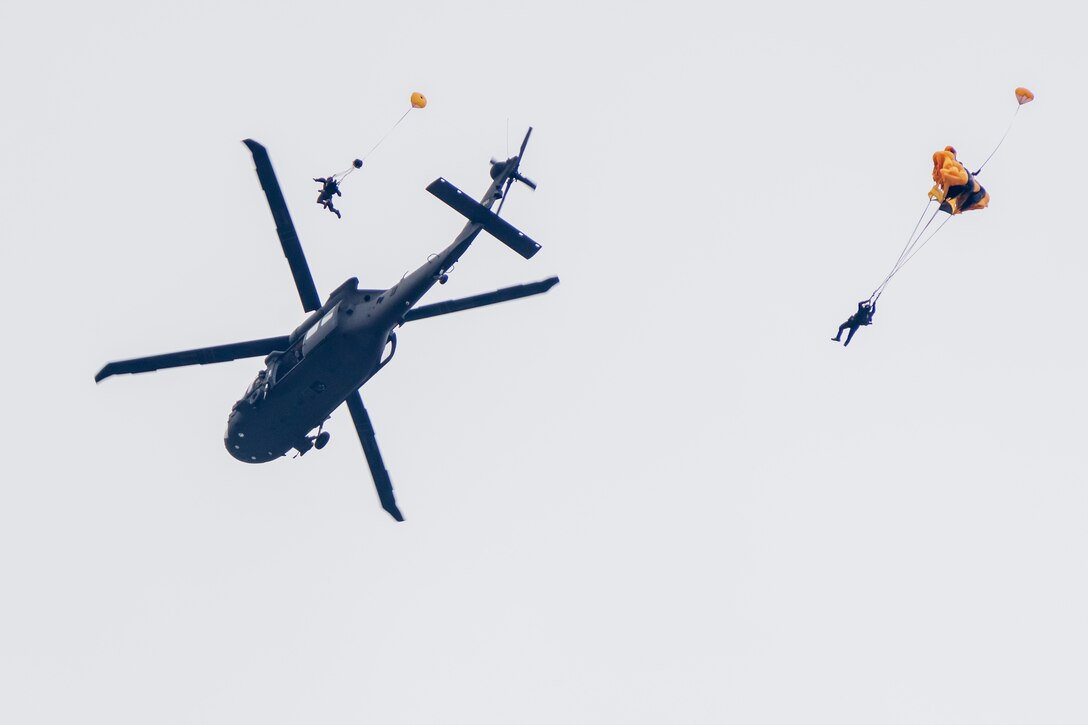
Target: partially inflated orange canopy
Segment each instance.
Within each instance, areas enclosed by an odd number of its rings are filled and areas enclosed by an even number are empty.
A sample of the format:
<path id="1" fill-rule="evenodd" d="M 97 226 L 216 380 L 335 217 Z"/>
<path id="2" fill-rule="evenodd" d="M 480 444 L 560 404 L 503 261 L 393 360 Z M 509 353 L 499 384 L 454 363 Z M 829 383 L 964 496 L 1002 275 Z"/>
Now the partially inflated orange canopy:
<path id="1" fill-rule="evenodd" d="M 943 150 L 933 153 L 933 167 L 932 178 L 935 183 L 928 196 L 941 204 L 940 209 L 954 215 L 970 210 L 987 208 L 989 201 L 989 195 L 973 175 L 957 160 L 955 148 L 948 146 Z"/>

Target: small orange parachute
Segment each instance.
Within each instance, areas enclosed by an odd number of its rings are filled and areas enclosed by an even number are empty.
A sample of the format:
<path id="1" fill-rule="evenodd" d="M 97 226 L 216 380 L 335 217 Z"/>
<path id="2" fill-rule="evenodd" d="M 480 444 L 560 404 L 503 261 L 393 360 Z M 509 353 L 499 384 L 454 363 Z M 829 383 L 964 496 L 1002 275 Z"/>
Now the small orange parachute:
<path id="1" fill-rule="evenodd" d="M 426 107 L 427 101 L 424 95 L 418 92 L 413 92 L 411 95 L 410 100 L 412 108 L 422 109 Z"/>
<path id="2" fill-rule="evenodd" d="M 943 150 L 933 153 L 933 167 L 932 177 L 935 183 L 929 193 L 929 198 L 940 203 L 940 210 L 955 215 L 965 211 L 986 208 L 989 202 L 989 195 L 973 175 L 957 160 L 955 148 L 948 146 Z"/>
<path id="3" fill-rule="evenodd" d="M 1023 105 L 1034 100 L 1035 96 L 1029 89 L 1022 87 L 1015 88 L 1015 94 L 1019 105 Z"/>

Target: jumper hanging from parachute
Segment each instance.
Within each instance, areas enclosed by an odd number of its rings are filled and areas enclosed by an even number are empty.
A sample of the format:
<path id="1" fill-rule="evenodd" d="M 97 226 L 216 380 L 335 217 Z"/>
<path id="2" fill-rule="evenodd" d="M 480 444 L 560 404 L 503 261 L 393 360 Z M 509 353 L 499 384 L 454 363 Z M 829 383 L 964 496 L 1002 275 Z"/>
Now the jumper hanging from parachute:
<path id="1" fill-rule="evenodd" d="M 1034 94 L 1026 88 L 1018 87 L 1014 90 L 1018 104 L 1012 118 L 997 145 L 975 172 L 971 172 L 957 159 L 955 147 L 949 146 L 934 153 L 932 177 L 934 184 L 928 193 L 927 203 L 912 232 L 892 269 L 875 289 L 867 300 L 859 303 L 859 311 L 840 327 L 839 336 L 845 328 L 851 329 L 847 342 L 859 326 L 871 324 L 876 303 L 891 280 L 940 230 L 953 217 L 968 211 L 986 209 L 990 200 L 989 195 L 977 178 L 1009 134 L 1020 108 L 1034 99 Z M 940 212 L 947 214 L 926 237 L 927 232 Z M 938 208 L 932 209 L 935 201 Z"/>
<path id="2" fill-rule="evenodd" d="M 351 166 L 344 170 L 328 177 L 312 179 L 323 186 L 316 201 L 320 205 L 340 218 L 342 213 L 333 206 L 333 196 L 341 196 L 340 185 L 344 179 L 356 170 L 362 168 L 365 161 L 400 124 L 412 110 L 426 108 L 427 100 L 423 93 L 413 92 L 410 97 L 410 106 L 398 120 L 393 125 L 363 157 L 354 159 Z"/>

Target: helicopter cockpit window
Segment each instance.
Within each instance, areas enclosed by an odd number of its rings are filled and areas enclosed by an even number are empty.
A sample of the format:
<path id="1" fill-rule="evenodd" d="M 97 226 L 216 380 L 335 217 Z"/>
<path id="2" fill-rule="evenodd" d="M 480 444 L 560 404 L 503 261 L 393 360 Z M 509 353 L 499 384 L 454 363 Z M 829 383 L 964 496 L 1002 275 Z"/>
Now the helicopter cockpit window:
<path id="1" fill-rule="evenodd" d="M 302 349 L 304 354 L 308 354 L 310 350 L 322 340 L 331 330 L 335 328 L 339 303 L 331 308 L 321 319 L 320 321 L 308 329 L 304 336 Z"/>
<path id="2" fill-rule="evenodd" d="M 247 389 L 244 398 L 253 405 L 263 397 L 268 379 L 266 370 L 261 369 L 254 380 Z"/>

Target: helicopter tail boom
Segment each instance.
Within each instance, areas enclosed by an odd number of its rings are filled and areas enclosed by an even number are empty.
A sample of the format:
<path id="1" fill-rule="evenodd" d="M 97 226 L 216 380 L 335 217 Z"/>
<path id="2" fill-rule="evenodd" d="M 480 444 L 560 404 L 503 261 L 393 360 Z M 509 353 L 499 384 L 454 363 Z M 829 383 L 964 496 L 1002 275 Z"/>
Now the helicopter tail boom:
<path id="1" fill-rule="evenodd" d="M 491 235 L 526 259 L 530 259 L 541 249 L 540 245 L 483 205 L 474 200 L 445 179 L 440 177 L 426 187 L 428 191 L 473 223 L 478 224 Z"/>

